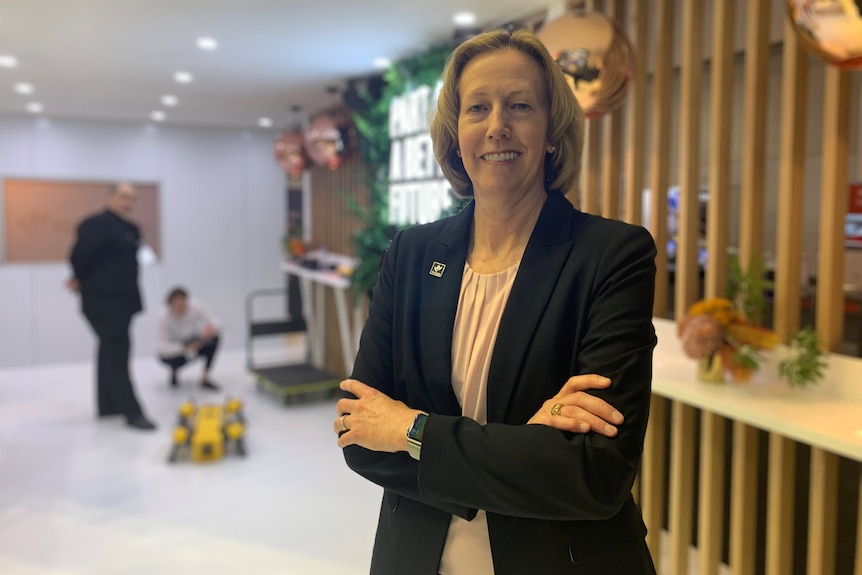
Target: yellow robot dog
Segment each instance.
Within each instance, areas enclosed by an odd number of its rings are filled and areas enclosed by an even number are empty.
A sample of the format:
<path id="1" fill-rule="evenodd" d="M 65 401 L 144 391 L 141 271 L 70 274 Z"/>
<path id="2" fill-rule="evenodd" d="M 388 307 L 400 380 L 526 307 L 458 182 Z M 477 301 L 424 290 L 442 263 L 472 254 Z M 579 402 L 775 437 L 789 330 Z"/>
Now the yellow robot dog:
<path id="1" fill-rule="evenodd" d="M 191 401 L 184 402 L 180 407 L 178 413 L 178 421 L 174 429 L 174 441 L 168 460 L 171 464 L 183 456 L 197 462 L 213 461 L 221 458 L 230 450 L 242 456 L 246 455 L 244 438 L 245 432 L 245 421 L 242 411 L 242 400 L 228 397 L 223 405 L 209 404 L 198 407 Z"/>

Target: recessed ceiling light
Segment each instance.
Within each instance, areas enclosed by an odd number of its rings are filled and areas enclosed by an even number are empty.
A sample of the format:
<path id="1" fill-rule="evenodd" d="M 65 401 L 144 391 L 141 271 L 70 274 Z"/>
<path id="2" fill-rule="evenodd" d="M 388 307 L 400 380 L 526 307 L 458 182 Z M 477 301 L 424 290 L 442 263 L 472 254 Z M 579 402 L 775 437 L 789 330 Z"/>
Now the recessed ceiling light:
<path id="1" fill-rule="evenodd" d="M 31 102 L 27 104 L 26 109 L 30 112 L 35 114 L 40 113 L 44 110 L 43 104 L 36 102 Z"/>
<path id="2" fill-rule="evenodd" d="M 179 83 L 187 84 L 193 82 L 193 77 L 191 73 L 183 71 L 178 71 L 174 73 L 174 80 Z"/>
<path id="3" fill-rule="evenodd" d="M 475 14 L 468 12 L 459 12 L 454 15 L 453 20 L 456 25 L 465 27 L 474 25 L 476 22 L 476 18 Z"/>
<path id="4" fill-rule="evenodd" d="M 198 48 L 209 51 L 217 49 L 219 43 L 214 38 L 208 37 L 199 37 L 196 42 Z"/>
<path id="5" fill-rule="evenodd" d="M 34 91 L 34 86 L 31 84 L 23 82 L 19 82 L 14 85 L 14 89 L 16 93 L 21 94 L 32 94 Z"/>
<path id="6" fill-rule="evenodd" d="M 151 111 L 150 117 L 153 121 L 160 122 L 164 121 L 166 119 L 166 115 L 163 111 L 157 110 L 152 112 Z"/>
<path id="7" fill-rule="evenodd" d="M 267 117 L 262 117 L 258 119 L 258 124 L 260 127 L 267 128 L 272 127 L 273 123 L 272 119 L 271 119 Z"/>
<path id="8" fill-rule="evenodd" d="M 390 67 L 391 61 L 387 58 L 383 57 L 379 57 L 374 59 L 373 64 L 375 68 L 380 69 L 386 69 Z"/>
<path id="9" fill-rule="evenodd" d="M 171 95 L 163 95 L 160 100 L 162 105 L 170 107 L 176 106 L 178 103 L 178 97 Z"/>
<path id="10" fill-rule="evenodd" d="M 7 68 L 15 68 L 18 64 L 18 60 L 14 56 L 8 55 L 0 55 L 0 67 Z"/>

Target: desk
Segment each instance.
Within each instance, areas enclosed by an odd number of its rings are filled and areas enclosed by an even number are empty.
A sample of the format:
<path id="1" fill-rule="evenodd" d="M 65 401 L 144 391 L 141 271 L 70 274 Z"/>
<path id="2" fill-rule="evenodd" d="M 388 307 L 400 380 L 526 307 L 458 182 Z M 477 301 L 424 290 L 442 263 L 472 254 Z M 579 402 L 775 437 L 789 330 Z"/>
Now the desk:
<path id="1" fill-rule="evenodd" d="M 350 280 L 333 271 L 312 269 L 304 267 L 297 262 L 287 261 L 282 264 L 282 270 L 288 274 L 296 276 L 299 280 L 304 317 L 308 326 L 308 336 L 311 364 L 318 369 L 323 369 L 325 341 L 325 288 L 331 288 L 335 299 L 336 313 L 344 366 L 344 374 L 349 375 L 352 371 L 354 361 L 359 345 L 359 340 L 364 321 L 360 306 L 352 306 L 352 314 L 348 314 L 348 304 Z"/>

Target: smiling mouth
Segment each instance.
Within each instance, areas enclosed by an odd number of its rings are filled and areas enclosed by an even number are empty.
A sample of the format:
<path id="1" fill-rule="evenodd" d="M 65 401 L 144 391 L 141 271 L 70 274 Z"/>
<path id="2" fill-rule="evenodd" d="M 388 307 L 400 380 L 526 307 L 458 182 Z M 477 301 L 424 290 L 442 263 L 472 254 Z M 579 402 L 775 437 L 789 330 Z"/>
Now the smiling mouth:
<path id="1" fill-rule="evenodd" d="M 482 158 L 487 161 L 496 162 L 500 162 L 512 160 L 520 156 L 520 153 L 516 152 L 506 152 L 504 153 L 491 153 L 483 155 Z"/>

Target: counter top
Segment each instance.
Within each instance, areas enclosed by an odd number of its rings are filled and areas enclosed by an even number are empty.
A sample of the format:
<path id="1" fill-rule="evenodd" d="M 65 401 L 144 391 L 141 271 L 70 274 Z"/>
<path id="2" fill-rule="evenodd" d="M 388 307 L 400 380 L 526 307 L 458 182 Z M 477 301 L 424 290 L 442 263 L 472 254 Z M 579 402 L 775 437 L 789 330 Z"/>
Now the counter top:
<path id="1" fill-rule="evenodd" d="M 781 351 L 769 352 L 770 357 L 749 383 L 740 383 L 730 380 L 723 384 L 706 383 L 695 380 L 696 362 L 683 355 L 676 333 L 676 325 L 673 321 L 656 318 L 654 322 L 659 342 L 655 352 L 652 389 L 654 394 L 710 411 L 731 419 L 811 445 L 862 462 L 862 359 L 834 354 L 827 356 L 828 365 L 825 378 L 816 386 L 795 389 L 778 377 L 778 357 Z"/>

